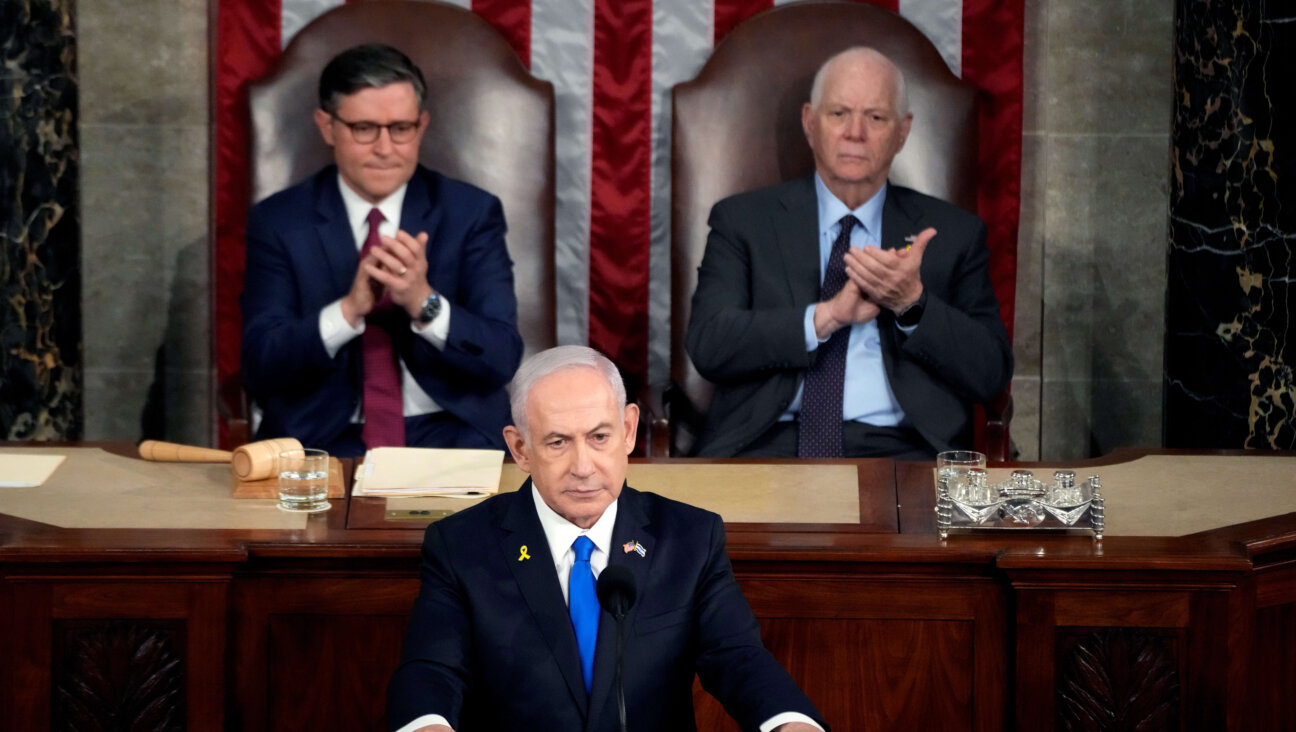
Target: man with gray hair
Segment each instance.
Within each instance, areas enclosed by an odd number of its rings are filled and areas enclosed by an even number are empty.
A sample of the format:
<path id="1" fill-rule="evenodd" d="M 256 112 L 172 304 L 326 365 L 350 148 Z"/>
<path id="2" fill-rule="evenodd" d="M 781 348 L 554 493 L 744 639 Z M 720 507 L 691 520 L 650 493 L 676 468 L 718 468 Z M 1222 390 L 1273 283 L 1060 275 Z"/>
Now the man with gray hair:
<path id="1" fill-rule="evenodd" d="M 972 403 L 989 402 L 1009 384 L 1012 368 L 1011 351 L 989 277 L 985 225 L 979 218 L 938 199 L 887 182 L 891 164 L 908 137 L 912 122 L 904 74 L 878 51 L 857 46 L 832 57 L 818 70 L 801 122 L 816 162 L 813 176 L 724 199 L 714 206 L 685 343 L 696 369 L 717 387 L 696 452 L 707 457 L 894 457 L 928 459 L 939 451 L 972 446 Z"/>
<path id="2" fill-rule="evenodd" d="M 368 44 L 346 50 L 331 60 L 321 73 L 315 123 L 325 143 L 332 148 L 335 164 L 254 206 L 248 218 L 246 275 L 243 296 L 243 381 L 263 414 L 257 439 L 288 436 L 340 456 L 355 456 L 377 446 L 504 447 L 500 435 L 509 418 L 505 389 L 522 355 L 511 264 L 505 244 L 505 223 L 500 201 L 493 195 L 419 165 L 419 146 L 429 123 L 424 76 L 405 54 L 387 45 Z"/>
<path id="3" fill-rule="evenodd" d="M 652 494 L 636 491 L 625 484 L 628 456 L 635 444 L 639 409 L 626 401 L 621 377 L 611 361 L 589 347 L 565 346 L 538 353 L 522 363 L 512 385 L 513 424 L 503 431 L 517 466 L 532 476 L 518 491 L 498 495 L 429 526 L 423 543 L 421 583 L 398 668 L 388 687 L 388 721 L 398 731 L 579 730 L 613 732 L 624 719 L 636 730 L 695 729 L 692 692 L 694 673 L 745 730 L 804 732 L 826 729 L 811 703 L 761 643 L 759 627 L 733 575 L 725 550 L 724 527 L 718 515 Z M 596 579 L 605 572 L 621 576 L 638 598 L 625 613 L 624 652 L 617 654 L 617 625 L 595 596 Z M 619 654 L 623 655 L 624 713 L 619 711 L 614 682 Z"/>

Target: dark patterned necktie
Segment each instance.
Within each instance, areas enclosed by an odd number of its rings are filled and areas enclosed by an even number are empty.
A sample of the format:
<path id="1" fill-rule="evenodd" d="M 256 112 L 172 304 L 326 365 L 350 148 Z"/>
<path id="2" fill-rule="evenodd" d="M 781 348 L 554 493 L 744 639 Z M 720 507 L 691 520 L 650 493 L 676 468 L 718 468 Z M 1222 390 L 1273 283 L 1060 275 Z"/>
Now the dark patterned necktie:
<path id="1" fill-rule="evenodd" d="M 400 373 L 389 331 L 392 307 L 389 295 L 384 291 L 372 310 L 366 317 L 366 327 L 362 336 L 363 358 L 363 410 L 365 422 L 362 428 L 362 438 L 367 448 L 405 446 L 405 431 Z M 383 214 L 376 207 L 368 214 L 369 233 L 359 255 L 361 260 L 380 243 L 379 226 L 384 219 Z"/>
<path id="2" fill-rule="evenodd" d="M 834 458 L 843 456 L 843 441 L 842 434 L 844 378 L 848 343 L 851 329 L 849 325 L 836 330 L 826 342 L 819 346 L 816 360 L 806 372 L 803 387 L 801 408 L 798 417 L 798 458 Z M 849 214 L 840 220 L 840 231 L 833 243 L 820 289 L 819 302 L 825 301 L 836 295 L 846 283 L 847 277 L 843 258 L 849 246 L 851 231 L 859 222 L 854 216 Z"/>

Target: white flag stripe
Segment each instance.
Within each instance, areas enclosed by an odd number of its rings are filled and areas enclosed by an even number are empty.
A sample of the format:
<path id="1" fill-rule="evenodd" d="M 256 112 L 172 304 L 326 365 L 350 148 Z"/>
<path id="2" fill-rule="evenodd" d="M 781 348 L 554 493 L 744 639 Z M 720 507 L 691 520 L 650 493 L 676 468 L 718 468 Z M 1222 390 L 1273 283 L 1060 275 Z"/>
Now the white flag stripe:
<path id="1" fill-rule="evenodd" d="M 938 49 L 954 74 L 961 77 L 963 9 L 962 0 L 899 0 L 898 4 L 899 14 L 919 28 Z"/>
<path id="2" fill-rule="evenodd" d="M 712 51 L 714 34 L 714 0 L 656 0 L 653 11 L 651 197 L 651 225 L 648 354 L 648 383 L 664 383 L 669 376 L 670 362 L 670 214 L 671 89 L 674 85 L 694 78 Z"/>
<path id="3" fill-rule="evenodd" d="M 281 7 L 281 48 L 285 48 L 298 31 L 321 14 L 333 8 L 344 4 L 346 0 L 282 0 Z"/>
<path id="4" fill-rule="evenodd" d="M 594 0 L 533 0 L 531 21 L 531 72 L 555 85 L 555 146 L 556 180 L 555 260 L 557 337 L 558 344 L 587 344 L 589 328 L 589 257 L 593 114 Z M 532 284 L 518 282 L 519 288 Z"/>

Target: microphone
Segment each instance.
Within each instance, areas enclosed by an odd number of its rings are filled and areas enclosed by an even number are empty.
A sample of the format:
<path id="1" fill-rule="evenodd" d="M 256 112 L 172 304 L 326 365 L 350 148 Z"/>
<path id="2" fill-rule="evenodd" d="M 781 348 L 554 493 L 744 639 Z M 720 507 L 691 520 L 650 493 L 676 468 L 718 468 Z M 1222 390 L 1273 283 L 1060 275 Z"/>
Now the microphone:
<path id="1" fill-rule="evenodd" d="M 622 670 L 625 638 L 625 618 L 637 599 L 636 581 L 632 571 L 624 565 L 610 564 L 600 573 L 596 587 L 596 594 L 601 607 L 612 615 L 617 621 L 616 669 L 615 681 L 620 727 L 620 732 L 627 732 L 626 711 Z"/>
<path id="2" fill-rule="evenodd" d="M 600 574 L 597 583 L 596 592 L 600 605 L 620 622 L 633 606 L 637 598 L 637 592 L 635 578 L 631 570 L 623 564 L 609 564 Z"/>

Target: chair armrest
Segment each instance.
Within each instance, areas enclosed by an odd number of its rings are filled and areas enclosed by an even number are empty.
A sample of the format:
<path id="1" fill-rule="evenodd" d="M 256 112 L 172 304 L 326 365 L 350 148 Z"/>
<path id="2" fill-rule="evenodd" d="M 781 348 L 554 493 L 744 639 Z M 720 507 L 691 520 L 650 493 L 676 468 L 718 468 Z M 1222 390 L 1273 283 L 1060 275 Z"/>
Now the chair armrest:
<path id="1" fill-rule="evenodd" d="M 986 455 L 988 462 L 1008 462 L 1012 457 L 1009 427 L 1013 413 L 1013 400 L 1009 391 L 1005 390 L 989 403 L 980 405 L 986 414 L 983 451 Z"/>
<path id="2" fill-rule="evenodd" d="M 638 401 L 640 412 L 639 437 L 635 452 L 636 456 L 651 457 L 670 457 L 670 424 L 667 406 L 668 393 L 670 389 L 670 384 L 653 384 L 644 389 Z"/>
<path id="3" fill-rule="evenodd" d="M 225 429 L 225 433 L 229 442 L 225 447 L 232 450 L 250 442 L 251 438 L 250 416 L 251 412 L 249 400 L 241 382 L 241 373 L 236 373 L 219 384 L 217 404 L 219 417 Z"/>

